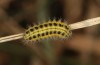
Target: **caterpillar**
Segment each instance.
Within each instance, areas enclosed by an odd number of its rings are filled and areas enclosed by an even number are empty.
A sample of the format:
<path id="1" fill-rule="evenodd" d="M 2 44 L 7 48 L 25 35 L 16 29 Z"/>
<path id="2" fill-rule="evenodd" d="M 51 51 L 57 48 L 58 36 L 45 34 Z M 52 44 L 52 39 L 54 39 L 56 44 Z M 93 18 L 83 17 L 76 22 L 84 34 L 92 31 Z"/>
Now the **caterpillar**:
<path id="1" fill-rule="evenodd" d="M 69 38 L 72 34 L 70 26 L 66 23 L 62 22 L 61 21 L 61 20 L 56 21 L 56 20 L 49 21 L 51 20 L 49 20 L 48 22 L 44 22 L 44 23 L 32 26 L 27 29 L 24 34 L 24 38 L 25 40 L 34 41 L 39 41 L 39 40 L 52 38 L 55 39 L 65 39 Z"/>

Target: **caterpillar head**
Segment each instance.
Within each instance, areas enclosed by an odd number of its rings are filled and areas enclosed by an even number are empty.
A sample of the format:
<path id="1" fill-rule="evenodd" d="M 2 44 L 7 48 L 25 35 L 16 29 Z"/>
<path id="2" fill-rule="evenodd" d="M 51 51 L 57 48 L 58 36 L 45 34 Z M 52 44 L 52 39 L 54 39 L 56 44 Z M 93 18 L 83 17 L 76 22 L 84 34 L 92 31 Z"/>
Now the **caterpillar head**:
<path id="1" fill-rule="evenodd" d="M 38 41 L 45 39 L 68 39 L 72 34 L 71 29 L 69 25 L 63 22 L 62 23 L 60 19 L 59 21 L 54 20 L 53 21 L 49 21 L 44 23 L 29 27 L 25 32 L 24 37 L 24 39 L 30 41 L 35 41 L 33 42 Z"/>

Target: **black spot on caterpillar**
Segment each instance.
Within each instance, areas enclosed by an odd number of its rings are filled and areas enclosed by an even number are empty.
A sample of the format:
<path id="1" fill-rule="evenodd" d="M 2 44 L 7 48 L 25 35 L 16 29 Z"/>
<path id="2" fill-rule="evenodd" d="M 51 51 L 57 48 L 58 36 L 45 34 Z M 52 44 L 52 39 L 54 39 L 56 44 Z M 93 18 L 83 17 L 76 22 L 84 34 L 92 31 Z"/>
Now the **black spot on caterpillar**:
<path id="1" fill-rule="evenodd" d="M 60 21 L 52 20 L 54 21 L 49 21 L 44 23 L 29 27 L 26 31 L 24 35 L 24 39 L 26 40 L 33 41 L 38 41 L 42 39 L 49 38 L 54 38 L 65 39 L 69 38 L 72 34 L 70 26 L 66 23 L 62 22 L 59 20 Z"/>

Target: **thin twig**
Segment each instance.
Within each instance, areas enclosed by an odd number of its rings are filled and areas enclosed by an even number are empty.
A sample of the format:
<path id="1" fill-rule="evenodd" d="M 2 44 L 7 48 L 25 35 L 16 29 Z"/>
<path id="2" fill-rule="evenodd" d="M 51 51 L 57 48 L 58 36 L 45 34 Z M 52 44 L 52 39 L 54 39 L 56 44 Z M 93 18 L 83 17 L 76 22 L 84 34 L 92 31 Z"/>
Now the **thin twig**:
<path id="1" fill-rule="evenodd" d="M 100 24 L 100 17 L 96 17 L 98 18 L 94 18 L 83 21 L 76 23 L 70 24 L 71 29 L 73 30 L 86 27 L 92 26 L 98 24 Z M 0 43 L 1 43 L 5 42 L 19 39 L 23 38 L 23 33 L 19 33 L 21 34 L 9 35 L 11 36 L 1 37 L 0 39 Z"/>

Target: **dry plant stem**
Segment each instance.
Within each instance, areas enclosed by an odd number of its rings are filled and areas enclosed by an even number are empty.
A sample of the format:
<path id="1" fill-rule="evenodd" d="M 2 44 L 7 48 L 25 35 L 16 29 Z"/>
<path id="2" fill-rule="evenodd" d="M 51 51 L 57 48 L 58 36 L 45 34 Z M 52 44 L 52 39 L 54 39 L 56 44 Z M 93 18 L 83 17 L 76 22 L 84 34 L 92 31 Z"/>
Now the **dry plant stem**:
<path id="1" fill-rule="evenodd" d="M 23 38 L 23 33 L 19 33 L 21 34 L 17 34 L 4 37 L 0 38 L 0 43 L 6 42 L 9 41 L 15 40 Z"/>
<path id="2" fill-rule="evenodd" d="M 92 26 L 98 24 L 100 24 L 100 17 L 96 17 L 98 18 L 94 18 L 83 21 L 76 23 L 70 24 L 71 29 L 73 30 L 82 28 Z M 4 37 L 0 38 L 0 43 L 1 43 L 5 42 L 19 39 L 23 38 L 23 33 L 19 33 L 21 34 L 17 34 Z"/>
<path id="3" fill-rule="evenodd" d="M 70 25 L 70 26 L 72 30 L 77 29 L 78 29 L 91 26 L 95 25 L 100 24 L 100 17 L 96 17 L 98 18 L 94 18 L 86 20 L 79 22 L 71 24 Z"/>

